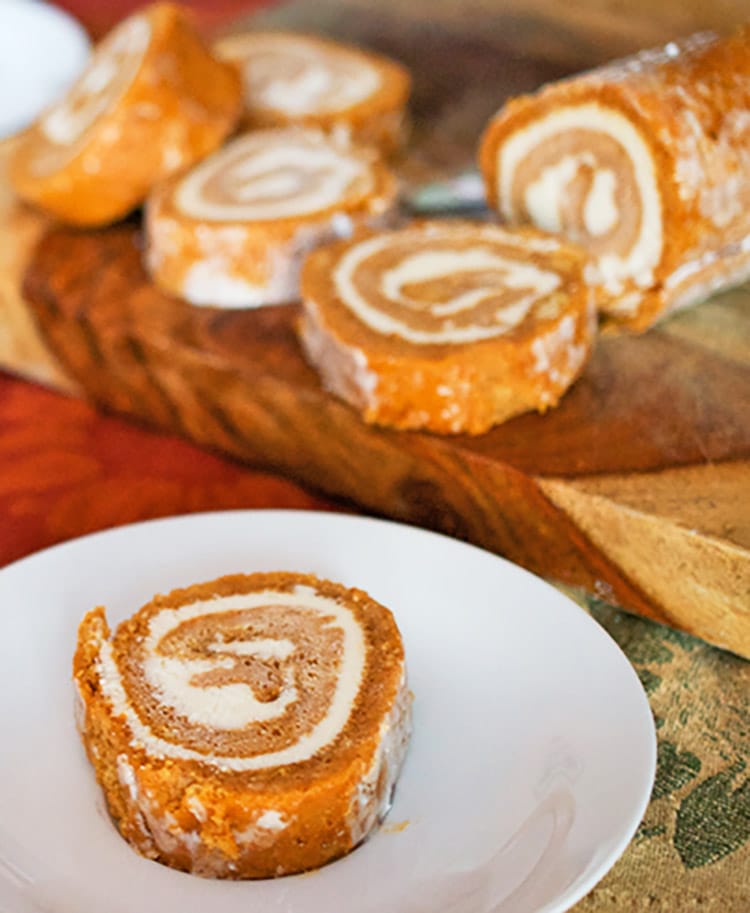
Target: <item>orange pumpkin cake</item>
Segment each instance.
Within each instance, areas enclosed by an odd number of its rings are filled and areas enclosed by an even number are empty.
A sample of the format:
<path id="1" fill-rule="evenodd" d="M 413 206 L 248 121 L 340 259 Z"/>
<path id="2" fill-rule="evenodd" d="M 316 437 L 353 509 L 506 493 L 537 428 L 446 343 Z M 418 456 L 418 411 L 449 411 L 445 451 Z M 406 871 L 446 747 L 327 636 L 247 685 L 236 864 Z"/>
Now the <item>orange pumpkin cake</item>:
<path id="1" fill-rule="evenodd" d="M 495 225 L 448 220 L 419 223 L 392 232 L 372 233 L 318 249 L 305 262 L 302 275 L 303 314 L 298 329 L 303 348 L 328 389 L 358 408 L 366 421 L 402 429 L 419 428 L 445 433 L 480 433 L 518 413 L 534 409 L 542 411 L 554 406 L 582 369 L 594 341 L 595 325 L 592 297 L 582 280 L 583 253 L 559 241 L 532 231 L 511 232 Z"/>
<path id="2" fill-rule="evenodd" d="M 234 126 L 240 113 L 241 87 L 235 68 L 213 57 L 178 6 L 161 2 L 125 19 L 97 47 L 87 68 L 63 99 L 44 114 L 25 133 L 14 154 L 9 175 L 18 195 L 69 223 L 84 226 L 102 225 L 120 219 L 144 200 L 151 187 L 161 179 L 196 162 L 218 147 Z"/>
<path id="3" fill-rule="evenodd" d="M 258 32 L 237 33 L 221 39 L 213 46 L 217 56 L 237 65 L 242 76 L 244 88 L 244 123 L 249 128 L 300 124 L 349 133 L 359 142 L 376 146 L 386 153 L 394 151 L 401 143 L 404 135 L 405 109 L 410 91 L 410 78 L 407 70 L 396 62 L 378 54 L 321 37 L 289 32 Z"/>
<path id="4" fill-rule="evenodd" d="M 189 172 L 158 187 L 148 201 L 146 215 L 146 264 L 155 283 L 167 292 L 195 304 L 228 307 L 249 307 L 293 301 L 299 297 L 298 277 L 302 256 L 320 243 L 351 234 L 357 226 L 381 223 L 394 209 L 398 193 L 394 176 L 371 150 L 352 146 L 345 138 L 328 135 L 315 128 L 289 127 L 253 131 L 239 137 Z"/>
<path id="5" fill-rule="evenodd" d="M 491 121 L 481 142 L 480 159 L 489 201 L 509 223 L 529 223 L 586 245 L 592 258 L 584 276 L 597 291 L 600 308 L 607 324 L 641 332 L 668 314 L 701 300 L 712 292 L 750 277 L 750 24 L 729 37 L 700 34 L 543 88 L 538 94 L 511 100 Z"/>
<path id="6" fill-rule="evenodd" d="M 306 575 L 278 572 L 230 576 L 156 597 L 110 634 L 103 607 L 87 613 L 80 626 L 73 670 L 81 705 L 79 724 L 83 741 L 112 816 L 124 838 L 144 856 L 197 875 L 221 878 L 264 878 L 304 871 L 334 860 L 357 846 L 387 813 L 409 739 L 411 698 L 407 688 L 402 641 L 391 612 L 363 592 Z"/>

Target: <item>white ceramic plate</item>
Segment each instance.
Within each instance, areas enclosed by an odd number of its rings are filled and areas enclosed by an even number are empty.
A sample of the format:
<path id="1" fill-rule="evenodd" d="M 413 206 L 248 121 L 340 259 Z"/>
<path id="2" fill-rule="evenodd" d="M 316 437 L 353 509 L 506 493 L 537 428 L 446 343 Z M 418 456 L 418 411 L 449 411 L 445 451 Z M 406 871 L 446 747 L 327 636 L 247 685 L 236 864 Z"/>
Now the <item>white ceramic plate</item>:
<path id="1" fill-rule="evenodd" d="M 649 706 L 632 667 L 608 635 L 576 605 L 535 577 L 489 553 L 448 538 L 398 524 L 350 516 L 280 511 L 244 511 L 193 515 L 120 528 L 55 547 L 0 570 L 0 912 L 5 913 L 299 913 L 534 913 L 566 910 L 598 881 L 627 846 L 647 805 L 655 768 L 655 738 Z M 414 734 L 387 826 L 352 854 L 310 875 L 259 882 L 217 882 L 182 874 L 137 856 L 110 824 L 75 730 L 70 666 L 78 620 L 94 604 L 106 603 L 113 623 L 130 614 L 155 593 L 231 572 L 274 569 L 305 571 L 364 588 L 393 610 L 404 638 L 414 703 Z"/>

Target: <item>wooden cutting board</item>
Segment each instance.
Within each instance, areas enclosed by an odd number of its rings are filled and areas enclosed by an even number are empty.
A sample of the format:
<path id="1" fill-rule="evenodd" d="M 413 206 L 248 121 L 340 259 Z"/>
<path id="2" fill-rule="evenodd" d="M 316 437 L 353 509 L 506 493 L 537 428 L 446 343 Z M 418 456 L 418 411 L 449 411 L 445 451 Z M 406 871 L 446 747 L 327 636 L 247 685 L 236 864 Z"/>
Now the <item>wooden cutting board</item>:
<path id="1" fill-rule="evenodd" d="M 736 289 L 677 317 L 643 336 L 602 338 L 582 378 L 551 414 L 522 416 L 477 438 L 391 432 L 366 426 L 351 409 L 324 392 L 300 353 L 293 330 L 297 305 L 242 312 L 192 308 L 156 292 L 142 271 L 138 220 L 105 231 L 86 233 L 54 226 L 10 200 L 6 187 L 0 210 L 4 243 L 0 259 L 0 362 L 20 373 L 82 393 L 100 404 L 248 461 L 270 467 L 373 512 L 437 529 L 489 548 L 553 580 L 586 589 L 629 610 L 661 620 L 750 658 L 750 289 Z M 506 95 L 532 88 L 571 66 L 509 50 L 496 35 L 467 38 L 444 25 L 406 22 L 395 14 L 325 4 L 315 5 L 317 21 L 302 3 L 265 16 L 264 23 L 303 24 L 394 53 L 415 70 L 414 135 L 408 158 L 399 166 L 407 185 L 470 167 L 480 127 Z"/>

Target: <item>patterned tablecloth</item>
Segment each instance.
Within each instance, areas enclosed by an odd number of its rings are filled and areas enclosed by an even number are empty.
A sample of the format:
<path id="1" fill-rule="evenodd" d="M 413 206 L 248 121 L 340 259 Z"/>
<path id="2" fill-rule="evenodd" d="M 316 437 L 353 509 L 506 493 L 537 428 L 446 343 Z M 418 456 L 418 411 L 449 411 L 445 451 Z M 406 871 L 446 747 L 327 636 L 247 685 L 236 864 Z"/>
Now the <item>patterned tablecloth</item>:
<path id="1" fill-rule="evenodd" d="M 606 913 L 629 910 L 656 913 L 748 913 L 750 909 L 750 663 L 664 627 L 619 612 L 603 602 L 590 600 L 583 605 L 622 647 L 636 669 L 651 702 L 659 738 L 658 769 L 652 799 L 634 841 L 606 878 L 575 909 L 581 913 Z M 117 418 L 100 414 L 86 404 L 0 374 L 0 565 L 46 546 L 92 531 L 144 519 L 210 509 L 257 508 L 346 509 L 278 477 L 253 469 Z"/>

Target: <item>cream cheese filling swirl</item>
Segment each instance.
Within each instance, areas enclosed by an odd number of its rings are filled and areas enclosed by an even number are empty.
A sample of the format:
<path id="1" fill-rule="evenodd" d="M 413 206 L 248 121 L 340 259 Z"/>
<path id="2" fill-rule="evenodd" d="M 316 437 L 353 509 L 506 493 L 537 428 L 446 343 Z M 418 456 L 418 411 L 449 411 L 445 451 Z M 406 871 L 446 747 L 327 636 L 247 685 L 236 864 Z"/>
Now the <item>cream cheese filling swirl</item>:
<path id="1" fill-rule="evenodd" d="M 268 34 L 249 34 L 223 40 L 218 46 L 221 57 L 238 62 L 242 71 L 246 106 L 250 109 L 279 111 L 291 117 L 343 111 L 363 101 L 378 91 L 381 84 L 381 77 L 377 69 L 365 59 L 347 49 L 330 46 L 300 37 Z"/>
<path id="2" fill-rule="evenodd" d="M 175 194 L 175 205 L 183 214 L 196 219 L 210 221 L 266 221 L 307 216 L 364 197 L 373 189 L 374 180 L 369 160 L 358 156 L 317 131 L 298 128 L 258 131 L 239 138 L 190 172 L 179 184 Z"/>
<path id="3" fill-rule="evenodd" d="M 497 206 L 504 217 L 513 222 L 529 222 L 547 231 L 563 234 L 586 247 L 594 255 L 587 277 L 592 284 L 603 285 L 610 293 L 619 294 L 628 280 L 645 289 L 654 283 L 654 270 L 661 260 L 663 245 L 662 207 L 652 152 L 637 129 L 622 113 L 593 102 L 562 107 L 531 121 L 504 140 L 497 151 L 498 193 Z"/>
<path id="4" fill-rule="evenodd" d="M 45 149 L 35 166 L 39 171 L 57 167 L 57 158 L 66 158 L 73 154 L 95 122 L 115 105 L 132 83 L 138 72 L 151 38 L 151 26 L 147 16 L 134 16 L 122 23 L 98 46 L 89 65 L 64 98 L 43 115 L 39 122 L 39 128 L 43 136 L 51 146 L 56 148 L 57 155 L 50 154 L 50 148 Z"/>
<path id="5" fill-rule="evenodd" d="M 116 715 L 124 716 L 135 744 L 144 748 L 149 755 L 195 761 L 235 773 L 303 762 L 331 743 L 346 726 L 358 697 L 366 661 L 366 641 L 362 625 L 346 606 L 307 587 L 298 586 L 291 592 L 266 591 L 218 598 L 160 611 L 150 617 L 147 633 L 141 642 L 129 644 L 124 656 L 108 642 L 102 643 L 99 664 L 100 684 Z"/>
<path id="6" fill-rule="evenodd" d="M 338 300 L 377 334 L 395 336 L 414 344 L 462 344 L 501 336 L 520 326 L 537 303 L 555 291 L 562 283 L 558 273 L 530 261 L 527 251 L 543 252 L 546 242 L 524 239 L 525 249 L 510 244 L 507 234 L 488 228 L 469 233 L 447 227 L 438 231 L 403 230 L 372 237 L 349 248 L 335 268 L 333 278 Z"/>

